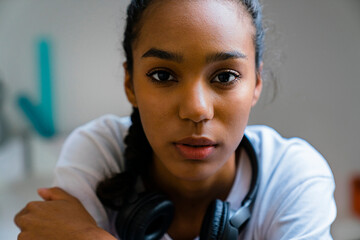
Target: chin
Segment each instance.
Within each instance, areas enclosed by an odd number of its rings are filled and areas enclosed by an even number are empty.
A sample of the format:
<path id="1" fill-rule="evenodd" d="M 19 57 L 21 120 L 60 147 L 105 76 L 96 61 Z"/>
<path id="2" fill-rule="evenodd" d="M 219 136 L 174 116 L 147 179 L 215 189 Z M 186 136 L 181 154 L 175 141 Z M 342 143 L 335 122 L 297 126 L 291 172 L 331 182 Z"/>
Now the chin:
<path id="1" fill-rule="evenodd" d="M 193 166 L 196 165 L 203 165 L 205 164 L 192 163 L 191 166 L 185 167 L 180 171 L 179 170 L 173 173 L 176 177 L 184 181 L 189 181 L 193 182 L 198 181 L 203 181 L 207 179 L 216 174 L 216 170 L 212 169 L 207 169 L 211 167 L 201 166 Z"/>

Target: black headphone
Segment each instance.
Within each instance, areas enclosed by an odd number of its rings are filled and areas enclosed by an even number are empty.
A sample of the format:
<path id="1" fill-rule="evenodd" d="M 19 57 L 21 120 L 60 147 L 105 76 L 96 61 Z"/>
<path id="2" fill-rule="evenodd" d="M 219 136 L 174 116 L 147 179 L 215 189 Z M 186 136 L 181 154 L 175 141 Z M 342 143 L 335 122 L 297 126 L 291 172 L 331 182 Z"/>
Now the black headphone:
<path id="1" fill-rule="evenodd" d="M 143 192 L 138 194 L 135 198 L 122 206 L 117 214 L 115 225 L 119 237 L 124 240 L 154 240 L 159 239 L 165 234 L 169 227 L 173 218 L 174 212 L 174 206 L 172 202 L 165 197 L 167 196 L 154 192 Z M 248 155 L 251 163 L 252 171 L 252 176 L 249 191 L 241 203 L 241 207 L 235 211 L 229 208 L 229 202 L 224 202 L 218 199 L 214 200 L 209 206 L 206 212 L 202 225 L 200 235 L 200 240 L 233 240 L 237 238 L 241 231 L 249 220 L 251 216 L 251 208 L 256 198 L 259 182 L 259 166 L 256 154 L 248 138 L 244 136 L 240 144 L 244 148 Z"/>

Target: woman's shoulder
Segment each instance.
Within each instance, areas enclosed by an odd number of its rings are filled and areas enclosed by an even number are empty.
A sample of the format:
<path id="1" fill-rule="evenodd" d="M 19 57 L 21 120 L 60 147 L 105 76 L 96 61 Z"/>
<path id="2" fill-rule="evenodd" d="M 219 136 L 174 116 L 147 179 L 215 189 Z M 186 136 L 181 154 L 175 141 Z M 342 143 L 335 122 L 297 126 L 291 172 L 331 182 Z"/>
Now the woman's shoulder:
<path id="1" fill-rule="evenodd" d="M 54 180 L 54 185 L 60 187 L 79 199 L 88 211 L 94 218 L 99 226 L 107 229 L 109 225 L 105 210 L 102 205 L 96 197 L 95 190 L 99 182 L 116 173 L 121 172 L 124 168 L 124 164 L 123 153 L 125 148 L 123 140 L 126 135 L 128 127 L 130 126 L 130 117 L 121 117 L 113 115 L 105 115 L 91 121 L 75 129 L 67 138 L 64 144 L 55 169 Z"/>
<path id="2" fill-rule="evenodd" d="M 287 138 L 283 136 L 271 127 L 260 125 L 247 126 L 245 133 L 252 144 L 258 156 L 262 170 L 265 175 L 273 176 L 279 174 L 290 177 L 293 179 L 297 176 L 305 178 L 324 176 L 325 177 L 333 178 L 331 170 L 325 158 L 311 145 L 306 140 L 296 137 Z"/>
<path id="3" fill-rule="evenodd" d="M 123 167 L 123 153 L 125 149 L 124 139 L 127 134 L 128 129 L 131 123 L 130 117 L 121 117 L 114 115 L 104 115 L 76 128 L 67 138 L 63 146 L 57 166 L 72 166 L 78 168 L 83 168 L 85 166 L 95 170 L 101 166 L 106 169 L 107 175 L 112 173 L 114 171 L 120 171 Z"/>
<path id="4" fill-rule="evenodd" d="M 91 132 L 101 133 L 103 134 L 110 133 L 116 136 L 120 134 L 122 135 L 126 135 L 128 129 L 131 124 L 131 120 L 129 116 L 125 116 L 123 117 L 111 114 L 107 114 L 99 117 L 90 121 L 83 125 L 77 128 L 76 128 L 74 132 L 84 131 Z"/>
<path id="5" fill-rule="evenodd" d="M 251 221 L 249 234 L 255 232 L 269 239 L 279 239 L 286 234 L 286 240 L 302 234 L 318 239 L 318 236 L 327 236 L 329 226 L 336 216 L 336 208 L 333 193 L 335 184 L 332 172 L 326 160 L 316 149 L 303 139 L 299 138 L 288 138 L 284 137 L 275 130 L 266 126 L 250 126 L 246 129 L 245 133 L 252 144 L 254 148 L 258 158 L 260 169 L 260 181 L 257 199 L 261 199 L 261 201 L 256 201 L 253 214 Z"/>
<path id="6" fill-rule="evenodd" d="M 131 124 L 130 117 L 126 116 L 127 117 L 122 117 L 110 114 L 96 118 L 77 128 L 69 135 L 68 140 L 76 138 L 83 139 L 84 137 L 90 139 L 94 142 L 98 143 L 119 145 L 123 151 L 124 147 L 123 140 L 127 134 L 128 129 Z"/>

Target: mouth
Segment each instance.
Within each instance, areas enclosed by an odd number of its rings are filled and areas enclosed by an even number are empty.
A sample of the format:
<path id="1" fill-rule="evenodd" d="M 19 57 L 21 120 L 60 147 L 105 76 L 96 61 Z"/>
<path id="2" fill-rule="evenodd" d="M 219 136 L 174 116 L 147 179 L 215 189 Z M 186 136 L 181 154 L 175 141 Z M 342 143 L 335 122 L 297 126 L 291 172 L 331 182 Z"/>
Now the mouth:
<path id="1" fill-rule="evenodd" d="M 174 144 L 179 153 L 186 159 L 200 160 L 208 158 L 215 150 L 218 144 L 216 142 L 211 140 L 207 138 L 195 138 L 189 137 L 191 138 L 186 138 L 176 142 Z"/>

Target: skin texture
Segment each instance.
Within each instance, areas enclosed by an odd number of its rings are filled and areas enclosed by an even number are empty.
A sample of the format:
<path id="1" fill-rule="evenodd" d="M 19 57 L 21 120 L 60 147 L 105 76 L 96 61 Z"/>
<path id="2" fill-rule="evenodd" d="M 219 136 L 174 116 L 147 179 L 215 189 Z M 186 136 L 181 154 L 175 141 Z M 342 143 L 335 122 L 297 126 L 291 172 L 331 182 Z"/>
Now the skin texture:
<path id="1" fill-rule="evenodd" d="M 215 197 L 225 199 L 231 188 L 235 175 L 235 150 L 240 142 L 247 124 L 251 108 L 257 103 L 263 83 L 255 68 L 255 51 L 252 37 L 254 30 L 249 17 L 237 4 L 231 2 L 209 1 L 159 1 L 149 7 L 145 14 L 138 39 L 133 45 L 134 66 L 133 73 L 126 72 L 125 88 L 128 98 L 132 105 L 138 108 L 145 133 L 154 151 L 154 165 L 151 173 L 157 185 L 171 197 L 176 206 L 175 219 L 169 231 L 170 235 L 176 239 L 193 239 L 199 232 L 203 216 L 209 201 Z M 186 159 L 178 151 L 174 144 L 188 137 L 196 138 L 205 137 L 217 144 L 210 156 L 200 160 Z M 209 55 L 238 52 L 245 56 L 209 62 Z M 239 77 L 231 85 L 218 82 L 219 74 L 230 71 Z M 163 55 L 149 53 L 149 49 L 156 49 L 168 53 Z M 167 81 L 157 81 L 161 77 Z M 229 79 L 235 78 L 231 74 Z"/>
<path id="2" fill-rule="evenodd" d="M 152 167 L 149 171 L 153 182 L 157 187 L 168 194 L 176 206 L 175 218 L 169 230 L 169 235 L 175 239 L 192 239 L 199 234 L 203 217 L 210 200 L 216 198 L 225 199 L 231 188 L 235 175 L 236 164 L 235 151 L 243 136 L 251 109 L 256 103 L 260 95 L 263 81 L 255 67 L 255 49 L 253 41 L 254 30 L 247 12 L 240 6 L 230 1 L 202 0 L 194 1 L 160 0 L 155 2 L 146 10 L 140 23 L 139 36 L 133 44 L 134 69 L 132 73 L 128 72 L 125 62 L 125 88 L 128 99 L 133 106 L 138 108 L 146 135 L 154 151 Z M 97 226 L 95 222 L 77 199 L 58 188 L 39 190 L 39 195 L 45 200 L 30 203 L 16 215 L 15 222 L 21 230 L 18 240 L 69 239 L 115 239 Z M 189 137 L 193 139 L 205 138 L 215 143 L 210 153 L 199 159 L 188 159 L 179 152 L 175 144 Z M 219 82 L 220 78 L 230 83 Z"/>

